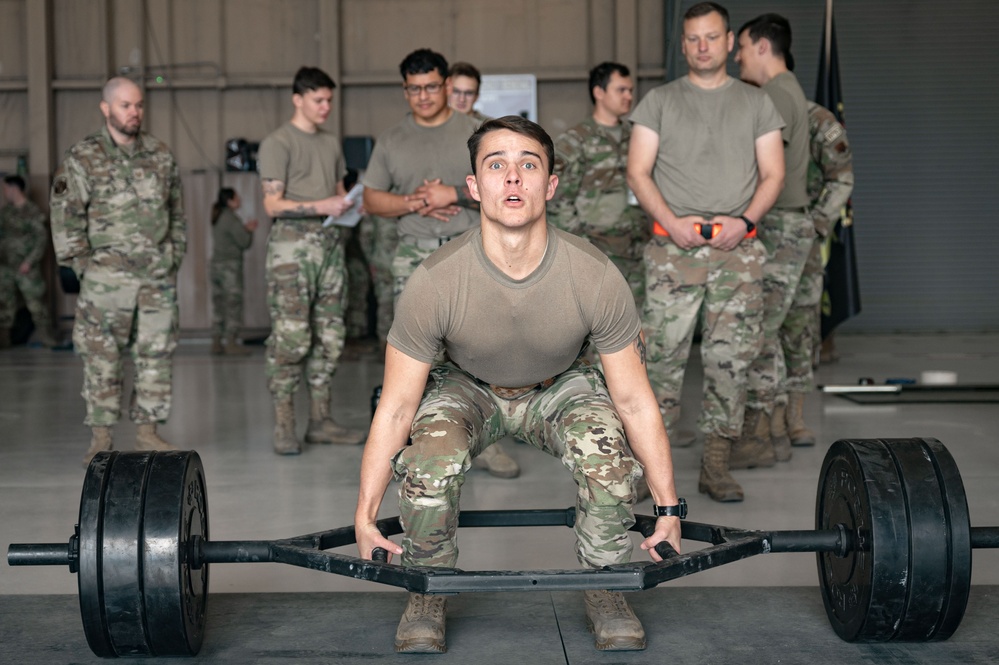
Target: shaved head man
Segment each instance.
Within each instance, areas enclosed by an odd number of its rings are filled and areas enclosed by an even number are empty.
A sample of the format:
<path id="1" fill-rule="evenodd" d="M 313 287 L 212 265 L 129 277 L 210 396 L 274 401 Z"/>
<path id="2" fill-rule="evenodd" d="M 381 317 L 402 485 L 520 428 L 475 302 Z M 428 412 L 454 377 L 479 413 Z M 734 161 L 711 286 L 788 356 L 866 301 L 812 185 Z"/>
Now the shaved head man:
<path id="1" fill-rule="evenodd" d="M 129 416 L 137 425 L 136 448 L 140 450 L 168 450 L 175 449 L 157 434 L 157 424 L 165 422 L 171 409 L 172 355 L 178 340 L 177 272 L 186 248 L 186 229 L 178 165 L 166 144 L 141 131 L 144 97 L 138 84 L 117 76 L 105 83 L 99 107 L 105 121 L 101 129 L 71 147 L 54 177 L 50 202 L 53 242 L 59 264 L 72 268 L 82 283 L 76 306 L 73 343 L 84 363 L 84 397 L 87 408 L 85 422 L 92 430 L 91 445 L 83 460 L 85 467 L 96 453 L 113 449 L 112 427 L 120 418 L 124 356 L 130 347 L 136 372 Z"/>

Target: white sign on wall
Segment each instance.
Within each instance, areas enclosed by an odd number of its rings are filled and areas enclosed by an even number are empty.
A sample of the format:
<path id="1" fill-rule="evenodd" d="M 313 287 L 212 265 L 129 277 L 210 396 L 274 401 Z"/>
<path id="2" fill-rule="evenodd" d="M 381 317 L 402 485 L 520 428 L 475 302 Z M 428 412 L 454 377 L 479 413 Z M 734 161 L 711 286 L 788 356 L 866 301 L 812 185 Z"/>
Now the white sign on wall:
<path id="1" fill-rule="evenodd" d="M 474 108 L 489 117 L 496 118 L 508 115 L 519 115 L 537 123 L 537 85 L 536 76 L 532 74 L 514 74 L 512 75 L 483 75 L 480 90 L 480 95 Z"/>

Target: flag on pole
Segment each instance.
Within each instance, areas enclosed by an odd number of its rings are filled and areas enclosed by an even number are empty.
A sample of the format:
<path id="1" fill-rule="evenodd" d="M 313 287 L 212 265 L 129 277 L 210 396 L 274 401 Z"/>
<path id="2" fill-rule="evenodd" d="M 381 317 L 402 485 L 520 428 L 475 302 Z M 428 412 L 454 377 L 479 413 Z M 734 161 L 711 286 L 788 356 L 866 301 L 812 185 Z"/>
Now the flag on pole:
<path id="1" fill-rule="evenodd" d="M 824 253 L 824 283 L 822 301 L 821 335 L 824 340 L 838 325 L 861 312 L 860 292 L 854 238 L 852 205 L 848 202 L 840 219 L 834 225 Z M 832 7 L 834 0 L 827 0 L 820 55 L 819 70 L 815 101 L 833 112 L 839 122 L 845 126 L 844 111 Z"/>

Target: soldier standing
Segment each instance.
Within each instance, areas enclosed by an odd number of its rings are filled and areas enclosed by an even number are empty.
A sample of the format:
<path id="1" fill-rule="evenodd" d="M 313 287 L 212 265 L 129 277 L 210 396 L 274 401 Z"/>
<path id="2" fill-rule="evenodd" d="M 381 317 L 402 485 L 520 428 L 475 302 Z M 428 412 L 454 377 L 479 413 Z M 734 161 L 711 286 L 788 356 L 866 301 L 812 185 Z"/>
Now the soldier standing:
<path id="1" fill-rule="evenodd" d="M 784 186 L 774 205 L 760 223 L 759 237 L 766 251 L 763 282 L 764 293 L 763 348 L 748 370 L 749 388 L 742 436 L 733 448 L 730 468 L 766 467 L 791 458 L 791 446 L 786 427 L 786 402 L 778 401 L 778 396 L 786 394 L 786 369 L 779 332 L 789 309 L 815 236 L 814 224 L 808 212 L 809 200 L 806 188 L 809 157 L 808 113 L 806 97 L 792 71 L 794 62 L 790 50 L 792 38 L 789 22 L 778 14 L 764 14 L 746 23 L 739 29 L 737 59 L 742 80 L 760 87 L 770 97 L 785 122 L 782 132 L 785 168 Z"/>
<path id="2" fill-rule="evenodd" d="M 73 342 L 85 365 L 83 394 L 87 408 L 85 423 L 92 428 L 91 446 L 84 459 L 85 466 L 97 452 L 112 449 L 112 428 L 120 417 L 123 353 L 130 347 L 136 374 L 129 416 L 138 425 L 137 450 L 170 450 L 175 449 L 156 434 L 156 426 L 167 420 L 171 408 L 172 360 L 178 337 L 177 273 L 186 249 L 186 227 L 177 162 L 165 144 L 140 130 L 144 111 L 142 90 L 130 80 L 115 76 L 104 85 L 100 107 L 106 125 L 70 148 L 53 181 L 50 206 L 55 252 L 60 265 L 71 267 L 80 279 L 81 289 L 76 306 Z"/>
<path id="3" fill-rule="evenodd" d="M 218 355 L 246 356 L 250 354 L 250 350 L 240 346 L 237 341 L 238 333 L 243 321 L 243 254 L 252 244 L 254 232 L 258 225 L 257 220 L 250 220 L 244 223 L 236 213 L 242 201 L 234 188 L 220 188 L 216 201 L 213 205 L 211 218 L 212 223 L 213 250 L 210 268 L 213 304 L 212 341 L 211 353 Z"/>
<path id="4" fill-rule="evenodd" d="M 556 153 L 555 172 L 559 177 L 559 188 L 548 208 L 549 220 L 556 227 L 587 238 L 613 261 L 629 283 L 639 311 L 644 307 L 645 277 L 642 255 L 651 234 L 651 224 L 628 187 L 626 178 L 629 140 L 631 135 L 630 123 L 622 122 L 632 108 L 634 86 L 627 66 L 606 61 L 593 68 L 589 76 L 589 93 L 594 106 L 592 116 L 559 136 L 555 142 Z"/>
<path id="5" fill-rule="evenodd" d="M 377 141 L 364 177 L 364 205 L 369 213 L 398 220 L 399 236 L 392 268 L 397 302 L 409 278 L 425 258 L 451 239 L 476 225 L 477 203 L 471 199 L 465 179 L 470 170 L 466 142 L 480 122 L 448 106 L 448 92 L 450 85 L 448 63 L 443 56 L 429 49 L 419 49 L 406 56 L 400 65 L 404 91 L 411 113 L 399 123 L 382 134 Z M 497 444 L 487 449 L 478 462 L 496 477 L 513 478 L 519 475 L 519 465 Z"/>
<path id="6" fill-rule="evenodd" d="M 32 318 L 39 340 L 43 346 L 50 347 L 55 345 L 50 310 L 46 301 L 46 287 L 41 268 L 41 263 L 48 240 L 44 214 L 38 206 L 27 198 L 25 181 L 17 174 L 4 177 L 3 191 L 7 204 L 0 211 L 0 349 L 11 346 L 10 332 L 16 314 L 15 305 L 19 291 Z"/>
<path id="7" fill-rule="evenodd" d="M 448 99 L 450 107 L 460 113 L 468 115 L 480 123 L 489 118 L 473 107 L 478 98 L 481 85 L 481 75 L 478 69 L 468 62 L 457 62 L 452 64 L 449 72 L 450 88 Z"/>
<path id="8" fill-rule="evenodd" d="M 780 129 L 784 124 L 766 93 L 726 75 L 726 62 L 735 42 L 725 9 L 714 2 L 701 2 L 691 7 L 684 16 L 682 49 L 689 66 L 689 74 L 648 93 L 632 114 L 633 130 L 629 149 L 628 182 L 644 209 L 655 220 L 652 239 L 646 249 L 647 289 L 643 320 L 648 341 L 648 373 L 668 430 L 678 415 L 683 377 L 698 315 L 703 305 L 702 353 L 705 385 L 699 424 L 706 437 L 698 490 L 719 501 L 742 501 L 743 491 L 729 472 L 730 447 L 742 430 L 748 366 L 759 353 L 761 341 L 763 247 L 755 238 L 755 225 L 771 207 L 782 187 L 784 174 Z"/>
<path id="9" fill-rule="evenodd" d="M 343 348 L 345 335 L 344 317 L 346 269 L 341 226 L 322 224 L 327 215 L 338 216 L 352 206 L 343 184 L 345 165 L 338 138 L 320 127 L 329 116 L 335 83 L 324 71 L 311 67 L 301 67 L 294 77 L 292 98 L 294 109 L 292 119 L 264 139 L 257 154 L 265 209 L 274 221 L 269 237 L 266 264 L 268 299 L 272 330 L 267 342 L 266 362 L 268 385 L 275 404 L 274 451 L 283 455 L 299 454 L 302 448 L 296 436 L 294 397 L 305 368 L 310 396 L 310 418 L 305 440 L 310 443 L 360 444 L 364 433 L 338 424 L 331 416 L 331 381 Z"/>
<path id="10" fill-rule="evenodd" d="M 814 389 L 813 365 L 814 351 L 820 340 L 821 301 L 823 288 L 822 248 L 836 222 L 841 218 L 854 186 L 854 175 L 852 167 L 852 153 L 845 130 L 831 111 L 813 102 L 808 102 L 810 159 L 808 170 L 808 194 L 810 201 L 810 212 L 816 234 L 792 303 L 780 332 L 787 369 L 787 400 L 786 425 L 790 442 L 794 446 L 815 445 L 815 436 L 804 422 L 803 407 L 805 395 Z"/>

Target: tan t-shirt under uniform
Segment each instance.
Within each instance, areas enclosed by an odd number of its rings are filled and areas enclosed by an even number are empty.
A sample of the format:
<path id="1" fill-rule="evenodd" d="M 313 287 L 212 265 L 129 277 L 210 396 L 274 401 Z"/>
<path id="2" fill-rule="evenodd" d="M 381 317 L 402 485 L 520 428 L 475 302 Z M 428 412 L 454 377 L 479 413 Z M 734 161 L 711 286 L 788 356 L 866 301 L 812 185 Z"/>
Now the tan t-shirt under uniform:
<path id="1" fill-rule="evenodd" d="M 548 247 L 539 267 L 523 281 L 510 279 L 485 256 L 480 228 L 475 228 L 446 244 L 423 262 L 410 279 L 398 303 L 388 342 L 411 358 L 431 364 L 442 348 L 453 362 L 474 377 L 489 384 L 514 387 L 538 383 L 565 372 L 577 358 L 588 337 L 599 353 L 614 353 L 634 342 L 642 328 L 629 286 L 614 264 L 599 250 L 585 240 L 548 225 Z"/>

